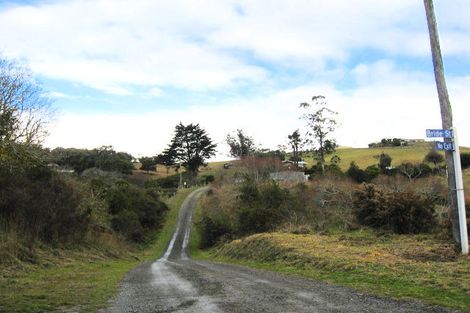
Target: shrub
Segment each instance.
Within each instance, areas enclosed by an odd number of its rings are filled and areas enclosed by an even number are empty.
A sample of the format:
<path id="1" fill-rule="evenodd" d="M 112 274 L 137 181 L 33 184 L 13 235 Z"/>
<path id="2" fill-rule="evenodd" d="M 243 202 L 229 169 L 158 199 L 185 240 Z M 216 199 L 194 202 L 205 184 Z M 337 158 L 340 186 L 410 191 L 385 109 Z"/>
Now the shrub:
<path id="1" fill-rule="evenodd" d="M 357 219 L 360 224 L 377 228 L 384 226 L 385 222 L 382 213 L 385 211 L 384 206 L 386 201 L 384 193 L 381 189 L 376 186 L 372 184 L 365 184 L 363 190 L 355 192 L 354 197 L 354 213 Z"/>
<path id="2" fill-rule="evenodd" d="M 275 227 L 281 222 L 283 215 L 283 205 L 288 197 L 288 192 L 286 189 L 282 189 L 276 182 L 272 181 L 258 186 L 255 181 L 251 179 L 247 179 L 240 187 L 238 196 L 239 202 L 239 208 L 237 212 L 238 222 L 238 230 L 242 233 L 261 232 L 269 230 Z"/>
<path id="3" fill-rule="evenodd" d="M 202 248 L 207 248 L 217 243 L 222 238 L 231 238 L 236 231 L 235 227 L 236 221 L 235 210 L 237 201 L 233 185 L 224 185 L 217 188 L 211 188 L 201 200 L 200 205 L 200 215 L 195 216 L 197 230 L 199 231 L 201 237 L 200 246 Z"/>
<path id="4" fill-rule="evenodd" d="M 433 172 L 432 168 L 428 165 L 424 163 L 420 163 L 404 162 L 398 168 L 399 172 L 406 176 L 410 181 L 417 178 L 421 178 L 426 177 L 432 174 Z"/>
<path id="5" fill-rule="evenodd" d="M 387 172 L 388 168 L 390 168 L 392 160 L 392 159 L 389 155 L 382 152 L 379 156 L 379 162 L 378 166 L 381 172 Z"/>
<path id="6" fill-rule="evenodd" d="M 49 172 L 43 168 L 39 176 L 37 170 L 25 174 L 13 173 L 0 175 L 0 219 L 14 228 L 23 236 L 33 241 L 38 239 L 47 243 L 63 243 L 76 240 L 80 240 L 87 231 L 90 220 L 91 211 L 89 207 L 85 207 L 80 205 L 84 198 L 84 194 L 81 187 L 71 179 Z"/>
<path id="7" fill-rule="evenodd" d="M 212 218 L 205 214 L 201 218 L 197 225 L 201 235 L 200 248 L 207 248 L 215 245 L 220 238 L 226 235 L 229 235 L 232 231 L 228 225 L 223 221 Z"/>
<path id="8" fill-rule="evenodd" d="M 179 182 L 180 178 L 179 175 L 173 175 L 162 178 L 159 178 L 155 180 L 153 180 L 151 184 L 155 186 L 155 185 L 161 188 L 167 189 L 178 188 L 179 186 Z"/>
<path id="9" fill-rule="evenodd" d="M 440 163 L 444 162 L 445 159 L 443 155 L 434 149 L 431 149 L 426 155 L 424 159 L 424 162 L 428 162 L 434 164 L 435 167 Z"/>
<path id="10" fill-rule="evenodd" d="M 325 165 L 325 170 L 326 174 L 330 174 L 336 176 L 344 176 L 344 174 L 338 164 L 337 164 L 331 163 L 333 164 Z"/>
<path id="11" fill-rule="evenodd" d="M 111 225 L 114 230 L 124 235 L 129 240 L 139 242 L 145 241 L 151 231 L 157 229 L 162 223 L 164 215 L 168 208 L 164 203 L 160 201 L 158 193 L 151 189 L 145 190 L 129 184 L 125 182 L 118 182 L 107 190 L 105 197 L 107 201 L 109 213 L 111 214 Z"/>
<path id="12" fill-rule="evenodd" d="M 408 191 L 397 191 L 385 192 L 374 185 L 370 184 L 365 186 L 362 190 L 357 191 L 354 195 L 354 213 L 359 223 L 366 226 L 389 230 L 399 234 L 428 232 L 431 231 L 436 224 L 435 207 L 435 199 L 428 196 Z"/>
<path id="13" fill-rule="evenodd" d="M 465 169 L 469 167 L 470 167 L 470 153 L 462 153 L 460 154 L 461 164 L 462 168 Z"/>
<path id="14" fill-rule="evenodd" d="M 352 178 L 356 183 L 370 182 L 370 181 L 378 176 L 380 172 L 379 168 L 375 165 L 370 166 L 365 169 L 367 170 L 363 170 L 358 167 L 355 162 L 351 162 L 349 169 L 347 171 L 348 176 Z"/>
<path id="15" fill-rule="evenodd" d="M 207 176 L 203 176 L 205 180 L 205 183 L 208 184 L 212 182 L 214 182 L 215 178 L 214 175 L 205 175 Z"/>
<path id="16" fill-rule="evenodd" d="M 404 234 L 428 232 L 432 230 L 436 224 L 435 208 L 433 199 L 411 192 L 403 192 L 399 193 L 392 193 L 387 196 L 385 217 L 388 218 L 387 224 L 394 233 Z"/>
<path id="17" fill-rule="evenodd" d="M 96 167 L 104 171 L 113 171 L 125 174 L 132 174 L 133 167 L 132 156 L 123 152 L 115 152 L 110 146 L 104 146 L 100 148 L 91 150 L 70 148 L 69 149 L 57 148 L 51 151 L 50 156 L 53 162 L 61 166 L 70 167 L 77 173 L 81 173 L 87 169 Z"/>
<path id="18" fill-rule="evenodd" d="M 367 181 L 369 182 L 374 179 L 380 174 L 380 170 L 377 165 L 370 165 L 372 166 L 368 166 L 365 170 L 366 176 Z"/>

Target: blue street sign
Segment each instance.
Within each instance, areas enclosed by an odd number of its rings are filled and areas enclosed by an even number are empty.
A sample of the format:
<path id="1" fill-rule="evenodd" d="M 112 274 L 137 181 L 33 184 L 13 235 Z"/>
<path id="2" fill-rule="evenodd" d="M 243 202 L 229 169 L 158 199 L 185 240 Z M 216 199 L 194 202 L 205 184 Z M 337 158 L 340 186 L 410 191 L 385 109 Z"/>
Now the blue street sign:
<path id="1" fill-rule="evenodd" d="M 426 137 L 432 137 L 432 138 L 436 137 L 449 138 L 453 138 L 453 134 L 452 130 L 436 129 L 426 129 Z"/>
<path id="2" fill-rule="evenodd" d="M 450 151 L 454 151 L 454 143 L 450 142 L 436 142 L 436 149 L 439 150 Z"/>

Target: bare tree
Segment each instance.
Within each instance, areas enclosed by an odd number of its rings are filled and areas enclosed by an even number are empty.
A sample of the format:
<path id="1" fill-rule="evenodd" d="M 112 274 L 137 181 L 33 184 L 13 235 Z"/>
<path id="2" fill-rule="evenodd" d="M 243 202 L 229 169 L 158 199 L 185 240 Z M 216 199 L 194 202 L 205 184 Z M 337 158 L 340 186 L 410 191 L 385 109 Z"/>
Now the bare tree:
<path id="1" fill-rule="evenodd" d="M 36 144 L 41 142 L 44 138 L 46 134 L 46 125 L 50 119 L 50 100 L 45 94 L 41 87 L 36 83 L 28 69 L 19 65 L 0 56 L 0 143 L 9 142 L 13 142 L 29 144 Z"/>
<path id="2" fill-rule="evenodd" d="M 337 126 L 337 122 L 334 118 L 338 113 L 326 107 L 327 104 L 324 96 L 319 95 L 312 97 L 313 105 L 315 108 L 313 112 L 308 112 L 301 115 L 301 119 L 305 120 L 307 124 L 307 129 L 305 142 L 312 147 L 312 150 L 316 159 L 320 165 L 323 173 L 324 172 L 325 156 L 330 153 L 334 152 L 336 148 L 336 141 L 333 139 L 329 139 L 331 135 L 335 130 Z M 312 105 L 306 102 L 300 104 L 300 107 L 304 109 L 309 109 Z"/>

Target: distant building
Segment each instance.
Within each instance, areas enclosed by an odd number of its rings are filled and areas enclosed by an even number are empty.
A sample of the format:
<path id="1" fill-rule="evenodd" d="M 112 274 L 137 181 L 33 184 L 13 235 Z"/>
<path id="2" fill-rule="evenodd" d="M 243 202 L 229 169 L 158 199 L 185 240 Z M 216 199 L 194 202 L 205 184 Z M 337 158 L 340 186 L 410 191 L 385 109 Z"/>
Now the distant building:
<path id="1" fill-rule="evenodd" d="M 290 169 L 295 167 L 295 162 L 290 160 L 284 160 L 286 161 L 282 161 L 283 165 L 288 168 Z M 297 164 L 298 168 L 302 169 L 306 168 L 307 164 L 307 162 L 303 161 L 298 161 Z"/>
<path id="2" fill-rule="evenodd" d="M 289 171 L 282 171 L 280 172 L 276 172 L 270 173 L 270 179 L 277 181 L 300 182 L 303 182 L 308 181 L 309 175 L 307 175 L 303 172 Z"/>

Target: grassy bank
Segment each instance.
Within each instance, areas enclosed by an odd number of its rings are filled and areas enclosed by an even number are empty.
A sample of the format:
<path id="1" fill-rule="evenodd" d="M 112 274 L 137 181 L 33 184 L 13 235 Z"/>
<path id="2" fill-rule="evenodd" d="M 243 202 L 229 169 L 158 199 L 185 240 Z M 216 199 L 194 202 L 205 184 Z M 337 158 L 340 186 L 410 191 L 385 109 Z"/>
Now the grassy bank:
<path id="1" fill-rule="evenodd" d="M 176 221 L 179 208 L 186 197 L 192 190 L 188 189 L 178 193 L 175 197 L 168 199 L 167 203 L 170 209 L 166 217 L 165 225 L 152 242 L 140 247 L 119 245 L 115 243 L 107 245 L 97 244 L 63 248 L 41 247 L 36 251 L 37 257 L 33 263 L 19 263 L 0 267 L 0 309 L 1 313 L 57 311 L 72 307 L 74 312 L 95 312 L 100 308 L 105 307 L 109 299 L 116 294 L 120 281 L 128 271 L 143 261 L 157 258 L 163 253 L 172 234 Z"/>
<path id="2" fill-rule="evenodd" d="M 261 233 L 237 240 L 208 251 L 199 251 L 195 248 L 197 244 L 197 237 L 194 238 L 192 255 L 197 258 L 243 265 L 311 278 L 345 286 L 369 293 L 396 298 L 414 298 L 430 304 L 444 306 L 470 312 L 470 259 L 457 255 L 449 242 L 430 235 L 379 235 L 372 231 L 356 231 L 352 232 L 320 235 L 316 234 L 300 235 L 281 233 Z"/>

